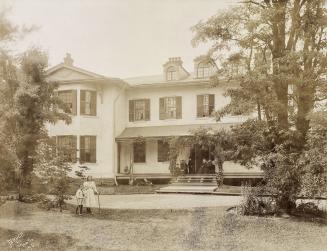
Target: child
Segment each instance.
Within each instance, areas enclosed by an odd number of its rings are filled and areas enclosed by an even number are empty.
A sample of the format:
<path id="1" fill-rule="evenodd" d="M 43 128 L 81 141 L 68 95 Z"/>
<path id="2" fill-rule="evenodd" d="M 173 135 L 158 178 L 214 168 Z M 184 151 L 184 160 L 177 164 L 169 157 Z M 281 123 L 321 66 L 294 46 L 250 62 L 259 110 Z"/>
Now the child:
<path id="1" fill-rule="evenodd" d="M 76 215 L 78 212 L 78 208 L 79 210 L 79 215 L 82 215 L 83 204 L 85 199 L 85 195 L 83 189 L 83 185 L 81 184 L 75 195 L 77 200 Z"/>

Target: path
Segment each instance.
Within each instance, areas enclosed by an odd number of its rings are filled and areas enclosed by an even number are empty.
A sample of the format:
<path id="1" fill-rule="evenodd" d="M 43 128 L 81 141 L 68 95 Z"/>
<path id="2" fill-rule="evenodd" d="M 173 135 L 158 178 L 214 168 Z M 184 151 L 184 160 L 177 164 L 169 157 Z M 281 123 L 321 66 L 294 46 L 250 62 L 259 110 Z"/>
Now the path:
<path id="1" fill-rule="evenodd" d="M 241 200 L 241 196 L 228 196 L 206 195 L 180 194 L 136 194 L 132 195 L 100 195 L 100 202 L 101 208 L 114 209 L 184 209 L 206 207 L 217 207 L 224 206 L 228 207 L 238 205 Z M 68 202 L 74 204 L 77 202 L 73 199 Z"/>

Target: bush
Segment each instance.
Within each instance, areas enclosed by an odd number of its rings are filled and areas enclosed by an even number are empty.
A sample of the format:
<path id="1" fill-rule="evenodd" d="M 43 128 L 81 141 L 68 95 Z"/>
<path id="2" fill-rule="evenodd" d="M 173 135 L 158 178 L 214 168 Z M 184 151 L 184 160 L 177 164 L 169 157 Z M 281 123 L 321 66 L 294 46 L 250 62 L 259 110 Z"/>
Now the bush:
<path id="1" fill-rule="evenodd" d="M 277 212 L 277 208 L 275 200 L 272 196 L 264 196 L 265 189 L 262 187 L 257 187 L 243 186 L 242 189 L 242 193 L 243 199 L 240 206 L 240 213 L 243 215 L 260 215 L 258 216 L 270 215 L 274 214 Z"/>

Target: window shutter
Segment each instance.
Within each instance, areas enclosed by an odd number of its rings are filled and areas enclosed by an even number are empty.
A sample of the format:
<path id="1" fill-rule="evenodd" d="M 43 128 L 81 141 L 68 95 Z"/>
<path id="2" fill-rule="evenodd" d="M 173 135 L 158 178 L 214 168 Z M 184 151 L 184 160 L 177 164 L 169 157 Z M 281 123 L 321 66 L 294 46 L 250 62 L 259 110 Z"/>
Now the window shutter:
<path id="1" fill-rule="evenodd" d="M 80 163 L 84 163 L 85 161 L 85 139 L 84 141 L 85 137 L 84 136 L 80 136 Z"/>
<path id="2" fill-rule="evenodd" d="M 159 118 L 160 120 L 164 120 L 166 118 L 165 107 L 165 98 L 160 98 L 159 101 Z"/>
<path id="3" fill-rule="evenodd" d="M 169 147 L 168 143 L 161 140 L 159 140 L 157 141 L 158 149 L 158 162 L 164 162 L 169 160 Z"/>
<path id="4" fill-rule="evenodd" d="M 150 120 L 150 99 L 146 99 L 144 100 L 145 104 L 145 120 L 148 121 Z"/>
<path id="5" fill-rule="evenodd" d="M 85 90 L 81 90 L 80 93 L 80 113 L 81 115 L 85 115 L 85 95 L 86 97 L 85 92 Z"/>
<path id="6" fill-rule="evenodd" d="M 72 152 L 71 153 L 72 158 L 71 158 L 73 163 L 76 163 L 77 159 L 76 157 L 77 147 L 77 136 L 73 135 L 71 137 L 71 145 L 72 143 L 71 148 Z"/>
<path id="7" fill-rule="evenodd" d="M 96 163 L 96 136 L 90 136 L 90 143 L 91 153 L 91 157 L 90 162 L 92 163 Z"/>
<path id="8" fill-rule="evenodd" d="M 132 122 L 134 121 L 134 100 L 129 100 L 129 121 Z"/>
<path id="9" fill-rule="evenodd" d="M 203 95 L 197 95 L 197 116 L 198 118 L 203 117 Z"/>
<path id="10" fill-rule="evenodd" d="M 214 94 L 210 94 L 209 97 L 209 116 L 212 116 L 212 114 L 215 108 L 215 96 Z"/>
<path id="11" fill-rule="evenodd" d="M 92 116 L 96 116 L 97 110 L 96 112 L 97 108 L 96 110 L 97 106 L 97 93 L 96 91 L 92 91 L 91 94 L 91 114 Z"/>
<path id="12" fill-rule="evenodd" d="M 182 98 L 183 97 L 180 96 L 176 97 L 176 117 L 177 119 L 181 119 L 182 117 Z"/>
<path id="13" fill-rule="evenodd" d="M 72 90 L 72 110 L 71 113 L 72 111 L 72 115 L 77 115 L 77 90 Z"/>

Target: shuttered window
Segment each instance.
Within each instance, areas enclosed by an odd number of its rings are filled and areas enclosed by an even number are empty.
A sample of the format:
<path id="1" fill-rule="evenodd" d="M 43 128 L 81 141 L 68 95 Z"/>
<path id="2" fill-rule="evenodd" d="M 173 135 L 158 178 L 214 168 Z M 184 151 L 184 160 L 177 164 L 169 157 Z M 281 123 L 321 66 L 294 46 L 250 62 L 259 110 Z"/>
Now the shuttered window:
<path id="1" fill-rule="evenodd" d="M 80 162 L 83 163 L 96 163 L 96 136 L 80 136 Z"/>
<path id="2" fill-rule="evenodd" d="M 129 120 L 130 122 L 137 121 L 149 121 L 150 119 L 150 99 L 140 99 L 138 100 L 130 100 L 129 103 Z"/>
<path id="3" fill-rule="evenodd" d="M 77 91 L 75 90 L 66 90 L 62 91 L 59 91 L 57 92 L 58 96 L 63 102 L 65 106 L 64 109 L 65 112 L 70 114 L 72 115 L 76 115 L 77 113 Z"/>
<path id="4" fill-rule="evenodd" d="M 182 117 L 182 97 L 178 96 L 180 97 L 168 97 L 160 98 L 159 103 L 159 118 L 160 120 L 169 119 L 181 119 Z"/>
<path id="5" fill-rule="evenodd" d="M 66 161 L 75 163 L 76 162 L 77 142 L 77 136 L 70 135 L 67 135 L 63 136 L 57 136 L 56 139 L 57 148 L 58 154 L 62 155 Z"/>
<path id="6" fill-rule="evenodd" d="M 169 143 L 161 140 L 158 140 L 158 162 L 164 162 L 169 161 Z"/>
<path id="7" fill-rule="evenodd" d="M 203 117 L 208 117 L 212 116 L 212 114 L 215 108 L 215 98 L 214 94 L 206 94 L 204 95 L 197 95 L 197 116 L 198 118 Z"/>
<path id="8" fill-rule="evenodd" d="M 146 159 L 146 143 L 144 142 L 134 142 L 133 145 L 133 151 L 134 163 L 145 163 Z"/>
<path id="9" fill-rule="evenodd" d="M 96 91 L 82 90 L 81 89 L 80 96 L 80 113 L 81 115 L 85 115 L 96 116 L 97 112 L 97 95 Z"/>

